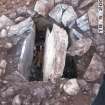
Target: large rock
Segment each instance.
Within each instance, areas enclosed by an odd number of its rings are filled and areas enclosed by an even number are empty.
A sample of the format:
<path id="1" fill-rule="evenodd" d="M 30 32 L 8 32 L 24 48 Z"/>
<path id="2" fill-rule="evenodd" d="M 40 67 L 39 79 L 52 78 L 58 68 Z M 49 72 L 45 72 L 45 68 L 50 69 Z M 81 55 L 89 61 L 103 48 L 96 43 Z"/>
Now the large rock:
<path id="1" fill-rule="evenodd" d="M 68 80 L 64 85 L 63 88 L 65 92 L 69 95 L 77 95 L 80 89 L 80 88 L 76 79 L 72 79 Z"/>
<path id="2" fill-rule="evenodd" d="M 92 40 L 88 38 L 80 38 L 82 39 L 78 40 L 73 43 L 72 44 L 70 48 L 68 49 L 68 53 L 72 56 L 77 56 L 75 55 L 81 56 L 85 54 L 90 48 L 92 44 Z"/>
<path id="3" fill-rule="evenodd" d="M 97 26 L 98 24 L 98 3 L 95 3 L 88 11 L 89 22 L 91 26 Z"/>
<path id="4" fill-rule="evenodd" d="M 48 29 L 47 31 L 45 45 L 45 50 L 44 61 L 43 74 L 44 80 L 49 80 L 47 79 L 53 80 L 57 78 L 60 78 L 63 74 L 63 72 L 65 64 L 66 52 L 68 44 L 68 36 L 65 30 L 54 24 L 53 27 L 53 28 L 51 32 Z"/>
<path id="5" fill-rule="evenodd" d="M 11 20 L 7 17 L 4 15 L 3 14 L 0 18 L 0 29 L 4 28 L 5 27 L 10 26 L 14 24 L 12 20 Z"/>
<path id="6" fill-rule="evenodd" d="M 99 56 L 95 53 L 91 61 L 89 66 L 86 71 L 84 75 L 84 77 L 86 80 L 87 81 L 92 81 L 90 82 L 95 81 L 98 79 L 100 79 L 101 74 L 104 72 L 104 67 L 102 61 L 103 60 L 99 57 L 101 56 Z"/>
<path id="7" fill-rule="evenodd" d="M 68 5 L 64 4 L 59 4 L 57 5 L 50 11 L 49 16 L 57 22 L 60 23 L 62 22 L 62 17 L 63 13 L 68 7 Z"/>

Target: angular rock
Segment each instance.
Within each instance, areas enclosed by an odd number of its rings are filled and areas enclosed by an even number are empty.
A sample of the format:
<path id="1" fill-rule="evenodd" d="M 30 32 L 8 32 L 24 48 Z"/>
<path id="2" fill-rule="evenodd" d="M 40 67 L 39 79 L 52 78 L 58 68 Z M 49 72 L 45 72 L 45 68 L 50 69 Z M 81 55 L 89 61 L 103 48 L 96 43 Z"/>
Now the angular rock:
<path id="1" fill-rule="evenodd" d="M 97 26 L 98 24 L 98 3 L 95 3 L 88 11 L 89 22 L 91 26 Z"/>
<path id="2" fill-rule="evenodd" d="M 101 57 L 95 53 L 91 61 L 89 66 L 86 71 L 84 75 L 84 79 L 85 77 L 86 81 L 91 81 L 89 82 L 95 81 L 100 78 L 101 74 L 104 72 L 104 68 Z"/>
<path id="3" fill-rule="evenodd" d="M 12 105 L 21 105 L 21 99 L 19 95 L 16 95 L 13 100 L 12 103 Z"/>
<path id="4" fill-rule="evenodd" d="M 77 95 L 80 89 L 80 88 L 76 79 L 72 79 L 68 80 L 64 85 L 63 88 L 65 92 L 69 95 Z"/>
<path id="5" fill-rule="evenodd" d="M 53 27 L 53 28 L 51 32 L 48 29 L 47 31 L 45 45 L 45 50 L 44 61 L 43 74 L 44 80 L 48 80 L 49 79 L 53 81 L 54 79 L 59 78 L 63 75 L 63 71 L 65 64 L 66 52 L 68 44 L 68 36 L 65 30 L 54 24 Z"/>
<path id="6" fill-rule="evenodd" d="M 62 18 L 62 22 L 64 26 L 71 28 L 73 24 L 74 24 L 76 19 L 77 19 L 77 15 L 72 6 L 69 6 L 63 13 Z"/>
<path id="7" fill-rule="evenodd" d="M 83 38 L 79 40 L 78 40 L 73 43 L 72 44 L 70 48 L 68 49 L 68 53 L 72 56 L 77 56 L 75 55 L 81 56 L 85 54 L 90 48 L 92 44 L 92 40 L 88 38 Z"/>
<path id="8" fill-rule="evenodd" d="M 72 43 L 83 38 L 83 35 L 76 30 L 77 29 L 72 28 L 70 31 L 70 36 Z"/>
<path id="9" fill-rule="evenodd" d="M 77 24 L 77 25 L 80 29 L 81 30 L 84 32 L 88 31 L 90 29 L 88 16 L 89 15 L 85 14 L 76 20 Z"/>
<path id="10" fill-rule="evenodd" d="M 14 25 L 11 26 L 8 31 L 8 37 L 10 37 L 16 35 L 18 36 L 24 34 L 24 32 L 25 32 L 32 29 L 33 22 L 31 18 L 30 17 L 26 19 L 18 24 Z"/>
<path id="11" fill-rule="evenodd" d="M 6 60 L 2 59 L 0 62 L 0 77 L 4 75 L 5 73 L 6 66 L 7 64 Z"/>
<path id="12" fill-rule="evenodd" d="M 49 16 L 57 22 L 60 23 L 62 22 L 62 17 L 63 13 L 68 7 L 68 5 L 64 4 L 59 4 L 57 5 L 50 11 Z"/>
<path id="13" fill-rule="evenodd" d="M 2 29 L 0 34 L 0 38 L 4 38 L 8 36 L 7 30 L 6 29 Z"/>
<path id="14" fill-rule="evenodd" d="M 38 0 L 35 5 L 34 10 L 35 11 L 39 14 L 43 16 L 46 16 L 51 9 L 54 5 L 54 0 Z"/>
<path id="15" fill-rule="evenodd" d="M 4 28 L 5 27 L 10 26 L 14 24 L 12 20 L 11 20 L 7 17 L 4 15 L 3 14 L 0 18 L 0 29 Z"/>

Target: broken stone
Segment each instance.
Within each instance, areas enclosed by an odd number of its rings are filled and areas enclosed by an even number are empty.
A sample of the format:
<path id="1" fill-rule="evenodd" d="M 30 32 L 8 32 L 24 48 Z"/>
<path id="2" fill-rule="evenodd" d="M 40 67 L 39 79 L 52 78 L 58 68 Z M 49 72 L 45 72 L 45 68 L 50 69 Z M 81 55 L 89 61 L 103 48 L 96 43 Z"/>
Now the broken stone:
<path id="1" fill-rule="evenodd" d="M 21 105 L 21 102 L 20 95 L 16 95 L 13 100 L 12 105 Z"/>
<path id="2" fill-rule="evenodd" d="M 57 5 L 50 11 L 49 16 L 53 19 L 58 23 L 61 23 L 62 22 L 62 18 L 63 12 L 69 7 L 65 4 L 59 4 Z"/>
<path id="3" fill-rule="evenodd" d="M 7 63 L 6 60 L 5 61 L 4 59 L 0 61 L 0 77 L 5 74 L 5 71 Z"/>
<path id="4" fill-rule="evenodd" d="M 14 24 L 12 20 L 11 20 L 7 17 L 4 15 L 3 14 L 0 18 L 0 29 L 4 28 L 5 27 L 10 26 Z"/>
<path id="5" fill-rule="evenodd" d="M 90 48 L 92 44 L 92 40 L 88 38 L 84 38 L 82 39 L 75 41 L 77 42 L 72 43 L 71 47 L 68 49 L 68 53 L 72 56 L 77 56 L 75 55 L 80 56 L 81 56 L 85 54 Z"/>
<path id="6" fill-rule="evenodd" d="M 84 79 L 85 77 L 86 81 L 90 81 L 91 82 L 96 80 L 100 78 L 100 75 L 104 72 L 104 68 L 101 57 L 95 53 L 91 61 L 89 66 L 86 71 L 84 75 Z"/>
<path id="7" fill-rule="evenodd" d="M 18 16 L 15 20 L 15 23 L 18 23 L 24 20 L 25 18 L 21 16 L 19 18 Z"/>
<path id="8" fill-rule="evenodd" d="M 30 17 L 26 19 L 18 24 L 14 25 L 13 24 L 10 28 L 9 26 L 8 34 L 8 38 L 9 37 L 16 35 L 19 36 L 17 35 L 21 35 L 25 32 L 32 29 L 33 22 L 31 18 Z"/>
<path id="9" fill-rule="evenodd" d="M 54 5 L 54 0 L 38 0 L 35 5 L 34 10 L 35 11 L 39 14 L 43 16 L 46 16 L 51 9 Z"/>
<path id="10" fill-rule="evenodd" d="M 86 87 L 88 85 L 86 81 L 82 79 L 80 79 L 79 78 L 78 83 L 82 89 L 83 88 Z"/>
<path id="11" fill-rule="evenodd" d="M 85 14 L 76 20 L 77 24 L 77 25 L 80 29 L 81 30 L 84 32 L 88 31 L 90 29 L 89 25 L 88 16 L 89 15 Z"/>
<path id="12" fill-rule="evenodd" d="M 44 61 L 43 74 L 44 80 L 49 80 L 47 79 L 53 80 L 57 78 L 59 78 L 63 75 L 63 71 L 65 64 L 66 52 L 68 44 L 68 36 L 65 30 L 54 24 L 53 27 L 52 31 L 50 32 L 48 29 L 47 31 L 45 45 L 45 50 Z"/>
<path id="13" fill-rule="evenodd" d="M 79 93 L 80 89 L 79 85 L 78 84 L 77 79 L 71 79 L 69 80 L 65 83 L 63 88 L 65 92 L 69 95 L 77 95 Z"/>
<path id="14" fill-rule="evenodd" d="M 93 93 L 96 97 L 97 96 L 101 85 L 97 83 L 95 84 L 94 84 L 93 89 Z"/>
<path id="15" fill-rule="evenodd" d="M 7 30 L 6 29 L 2 29 L 0 34 L 0 38 L 4 38 L 8 36 Z"/>
<path id="16" fill-rule="evenodd" d="M 83 35 L 77 31 L 77 30 L 72 28 L 70 31 L 70 36 L 72 43 L 83 38 Z"/>
<path id="17" fill-rule="evenodd" d="M 91 26 L 97 26 L 98 24 L 98 6 L 97 8 L 98 4 L 96 2 L 88 11 L 89 22 Z"/>
<path id="18" fill-rule="evenodd" d="M 71 28 L 73 24 L 74 24 L 76 19 L 77 19 L 77 15 L 72 6 L 69 6 L 63 13 L 62 18 L 62 22 L 64 26 Z"/>

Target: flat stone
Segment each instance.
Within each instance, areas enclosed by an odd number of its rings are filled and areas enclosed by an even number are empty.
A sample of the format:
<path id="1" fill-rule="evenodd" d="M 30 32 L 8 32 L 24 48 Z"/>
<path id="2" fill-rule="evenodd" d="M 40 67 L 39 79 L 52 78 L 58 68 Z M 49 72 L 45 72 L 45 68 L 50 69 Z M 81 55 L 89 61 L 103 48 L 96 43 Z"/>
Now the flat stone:
<path id="1" fill-rule="evenodd" d="M 63 88 L 65 93 L 67 93 L 69 95 L 77 95 L 79 93 L 80 89 L 79 85 L 78 84 L 77 79 L 71 79 L 69 80 L 65 83 Z"/>
<path id="2" fill-rule="evenodd" d="M 86 81 L 91 81 L 89 82 L 95 81 L 100 78 L 101 74 L 104 72 L 104 68 L 101 57 L 95 53 L 91 61 L 89 66 L 86 71 L 84 75 L 84 77 Z"/>
<path id="3" fill-rule="evenodd" d="M 11 20 L 7 17 L 4 15 L 3 14 L 0 18 L 0 29 L 4 28 L 5 27 L 10 26 L 14 24 L 12 20 Z"/>
<path id="4" fill-rule="evenodd" d="M 62 22 L 64 26 L 68 27 L 72 28 L 71 27 L 75 22 L 76 18 L 77 20 L 77 15 L 72 6 L 69 6 L 64 12 L 62 18 Z"/>
<path id="5" fill-rule="evenodd" d="M 35 5 L 34 10 L 35 11 L 39 14 L 43 16 L 46 16 L 51 9 L 54 5 L 54 0 L 38 0 Z"/>
<path id="6" fill-rule="evenodd" d="M 59 4 L 57 5 L 50 11 L 49 16 L 53 19 L 58 23 L 61 23 L 62 21 L 62 17 L 63 13 L 68 7 L 68 5 L 64 4 Z"/>
<path id="7" fill-rule="evenodd" d="M 77 24 L 77 25 L 80 29 L 81 31 L 85 32 L 89 30 L 90 29 L 88 16 L 87 13 L 85 14 L 76 20 Z"/>
<path id="8" fill-rule="evenodd" d="M 7 30 L 6 29 L 2 29 L 0 34 L 0 38 L 4 38 L 8 36 Z"/>
<path id="9" fill-rule="evenodd" d="M 14 21 L 16 22 L 14 23 L 18 23 L 24 20 L 25 18 L 21 16 L 19 17 L 17 17 Z"/>
<path id="10" fill-rule="evenodd" d="M 97 26 L 98 24 L 98 4 L 96 2 L 88 11 L 89 22 L 91 26 Z"/>
<path id="11" fill-rule="evenodd" d="M 88 38 L 83 38 L 79 40 L 78 40 L 73 43 L 72 44 L 70 48 L 68 49 L 68 53 L 72 56 L 77 56 L 75 55 L 80 56 L 81 56 L 85 54 L 90 48 L 92 44 L 92 40 Z"/>

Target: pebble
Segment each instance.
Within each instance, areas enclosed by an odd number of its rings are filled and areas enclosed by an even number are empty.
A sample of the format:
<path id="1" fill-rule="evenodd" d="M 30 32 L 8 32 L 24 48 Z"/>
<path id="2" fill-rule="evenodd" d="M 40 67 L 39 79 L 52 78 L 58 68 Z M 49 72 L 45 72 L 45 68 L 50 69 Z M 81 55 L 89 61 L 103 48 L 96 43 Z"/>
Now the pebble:
<path id="1" fill-rule="evenodd" d="M 71 0 L 71 3 L 73 7 L 77 7 L 79 3 L 80 0 Z"/>
<path id="2" fill-rule="evenodd" d="M 4 38 L 8 36 L 7 30 L 6 29 L 2 29 L 0 34 L 0 38 Z"/>
<path id="3" fill-rule="evenodd" d="M 101 57 L 95 53 L 93 56 L 93 57 L 84 75 L 85 80 L 88 81 L 92 82 L 98 80 L 100 78 L 102 77 L 100 77 L 103 72 L 104 72 L 104 68 Z"/>
<path id="4" fill-rule="evenodd" d="M 69 95 L 77 95 L 79 93 L 80 89 L 79 85 L 78 84 L 77 79 L 71 79 L 69 80 L 65 83 L 63 88 L 66 94 L 67 93 Z"/>
<path id="5" fill-rule="evenodd" d="M 15 20 L 15 23 L 18 23 L 24 20 L 25 18 L 21 16 L 19 18 L 18 16 Z"/>

